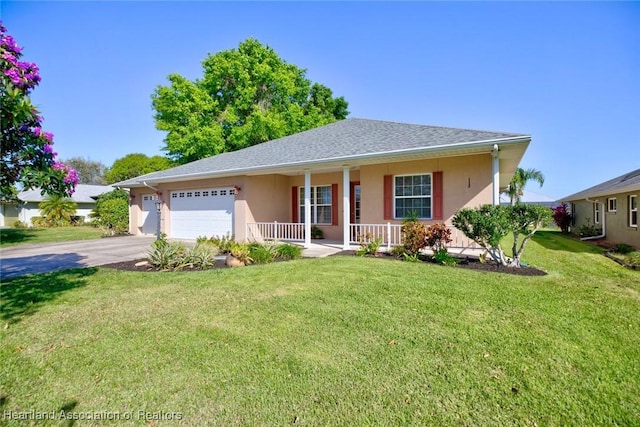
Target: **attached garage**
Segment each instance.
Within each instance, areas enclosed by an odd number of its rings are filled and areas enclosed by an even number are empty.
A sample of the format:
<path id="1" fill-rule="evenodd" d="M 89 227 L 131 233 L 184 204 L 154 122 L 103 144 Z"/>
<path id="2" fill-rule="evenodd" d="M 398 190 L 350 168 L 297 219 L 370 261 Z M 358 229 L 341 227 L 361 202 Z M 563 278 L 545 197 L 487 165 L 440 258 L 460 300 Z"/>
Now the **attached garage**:
<path id="1" fill-rule="evenodd" d="M 234 189 L 230 187 L 223 187 L 219 188 L 210 188 L 172 191 L 170 195 L 170 233 L 172 238 L 196 239 L 200 236 L 220 236 L 233 234 Z"/>

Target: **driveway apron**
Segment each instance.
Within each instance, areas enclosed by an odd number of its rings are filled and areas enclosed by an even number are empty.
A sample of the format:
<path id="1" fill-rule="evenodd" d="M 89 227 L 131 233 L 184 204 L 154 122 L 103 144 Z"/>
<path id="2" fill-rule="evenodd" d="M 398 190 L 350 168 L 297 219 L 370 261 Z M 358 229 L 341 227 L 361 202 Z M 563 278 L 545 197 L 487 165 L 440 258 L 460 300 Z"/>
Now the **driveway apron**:
<path id="1" fill-rule="evenodd" d="M 89 267 L 112 263 L 132 260 L 145 257 L 155 237 L 145 236 L 119 236 L 99 239 L 41 244 L 25 244 L 0 249 L 0 280 L 16 277 L 28 274 L 35 274 L 73 268 Z"/>

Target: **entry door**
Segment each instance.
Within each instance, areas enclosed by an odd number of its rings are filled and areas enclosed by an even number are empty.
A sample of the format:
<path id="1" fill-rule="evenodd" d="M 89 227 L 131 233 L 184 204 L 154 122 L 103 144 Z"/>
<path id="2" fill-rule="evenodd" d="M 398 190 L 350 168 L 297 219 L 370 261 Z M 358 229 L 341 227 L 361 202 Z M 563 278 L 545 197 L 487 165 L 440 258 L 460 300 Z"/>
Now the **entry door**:
<path id="1" fill-rule="evenodd" d="M 142 196 L 142 216 L 141 220 L 142 232 L 144 234 L 157 234 L 157 229 L 158 223 L 157 221 L 158 217 L 156 208 L 155 203 L 158 199 L 158 196 L 155 194 L 147 194 Z"/>
<path id="2" fill-rule="evenodd" d="M 350 220 L 351 224 L 361 224 L 361 188 L 359 180 L 358 182 L 350 182 Z M 352 241 L 356 241 L 358 237 L 359 232 L 358 227 L 352 227 Z"/>

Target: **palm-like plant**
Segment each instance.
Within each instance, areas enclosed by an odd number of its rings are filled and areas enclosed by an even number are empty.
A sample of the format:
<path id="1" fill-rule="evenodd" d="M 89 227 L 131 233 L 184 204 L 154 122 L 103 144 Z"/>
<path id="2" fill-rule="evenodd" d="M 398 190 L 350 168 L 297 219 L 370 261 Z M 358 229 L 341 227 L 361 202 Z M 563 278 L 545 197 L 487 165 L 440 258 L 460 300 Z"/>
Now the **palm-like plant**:
<path id="1" fill-rule="evenodd" d="M 526 170 L 519 167 L 516 170 L 508 187 L 503 193 L 509 195 L 511 204 L 514 205 L 520 202 L 524 188 L 529 181 L 537 181 L 541 187 L 544 183 L 544 175 L 538 170 L 531 168 Z"/>
<path id="2" fill-rule="evenodd" d="M 53 226 L 65 225 L 71 223 L 71 218 L 76 212 L 77 204 L 69 199 L 58 195 L 51 195 L 39 204 L 39 208 L 43 217 L 44 217 L 47 222 Z"/>

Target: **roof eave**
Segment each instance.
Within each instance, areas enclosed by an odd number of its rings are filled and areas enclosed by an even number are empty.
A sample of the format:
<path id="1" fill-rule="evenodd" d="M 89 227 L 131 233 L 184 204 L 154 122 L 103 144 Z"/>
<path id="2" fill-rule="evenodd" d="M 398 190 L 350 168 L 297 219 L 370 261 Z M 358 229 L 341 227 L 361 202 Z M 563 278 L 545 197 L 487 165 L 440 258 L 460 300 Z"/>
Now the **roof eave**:
<path id="1" fill-rule="evenodd" d="M 616 188 L 591 192 L 584 192 L 575 193 L 571 195 L 559 199 L 559 201 L 564 202 L 583 200 L 587 199 L 587 198 L 591 199 L 601 197 L 614 195 L 629 192 L 640 191 L 640 183 L 635 184 L 623 187 Z"/>
<path id="2" fill-rule="evenodd" d="M 519 136 L 453 144 L 449 144 L 445 146 L 425 147 L 370 153 L 352 156 L 344 156 L 298 162 L 293 162 L 274 165 L 269 165 L 247 168 L 229 169 L 221 171 L 211 172 L 211 171 L 169 176 L 157 178 L 145 178 L 145 182 L 153 184 L 182 181 L 188 181 L 198 179 L 216 178 L 259 173 L 276 173 L 283 170 L 292 168 L 309 169 L 313 167 L 330 165 L 335 163 L 352 164 L 366 164 L 366 161 L 389 157 L 404 157 L 409 155 L 428 154 L 440 155 L 449 152 L 453 155 L 462 150 L 472 148 L 477 149 L 478 153 L 491 152 L 495 144 L 506 145 L 528 144 L 531 139 L 531 135 L 519 135 Z M 145 187 L 141 180 L 137 180 L 136 184 L 125 184 L 126 181 L 112 185 L 120 187 L 129 188 Z"/>

